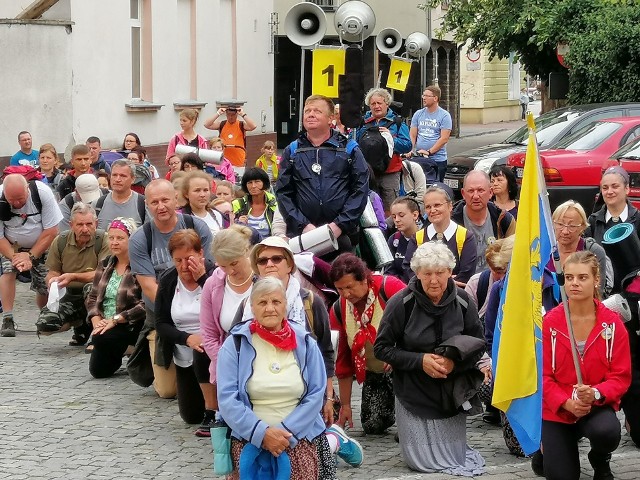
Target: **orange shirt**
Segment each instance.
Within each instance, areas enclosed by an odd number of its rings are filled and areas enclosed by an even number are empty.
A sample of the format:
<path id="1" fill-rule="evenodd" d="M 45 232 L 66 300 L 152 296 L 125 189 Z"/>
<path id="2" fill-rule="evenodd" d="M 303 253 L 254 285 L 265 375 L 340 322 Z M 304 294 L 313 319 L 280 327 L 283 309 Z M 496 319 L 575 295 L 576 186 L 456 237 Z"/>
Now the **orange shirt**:
<path id="1" fill-rule="evenodd" d="M 244 167 L 246 155 L 243 131 L 240 125 L 241 124 L 240 119 L 232 124 L 228 120 L 220 131 L 220 137 L 224 142 L 226 146 L 224 150 L 224 157 L 229 159 L 233 166 L 240 167 Z"/>

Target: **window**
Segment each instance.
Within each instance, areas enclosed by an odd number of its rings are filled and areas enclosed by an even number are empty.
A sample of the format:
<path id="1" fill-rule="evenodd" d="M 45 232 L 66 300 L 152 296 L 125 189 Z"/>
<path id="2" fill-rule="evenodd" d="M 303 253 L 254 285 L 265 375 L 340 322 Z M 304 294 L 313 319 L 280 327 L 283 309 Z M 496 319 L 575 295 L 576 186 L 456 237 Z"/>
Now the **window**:
<path id="1" fill-rule="evenodd" d="M 319 6 L 325 11 L 335 11 L 338 5 L 337 6 L 338 1 L 336 0 L 307 0 L 311 3 L 313 3 Z"/>
<path id="2" fill-rule="evenodd" d="M 142 0 L 130 0 L 130 13 L 131 35 L 131 55 L 132 63 L 131 68 L 132 90 L 132 98 L 137 99 L 142 99 L 142 56 L 141 19 L 141 7 Z"/>
<path id="3" fill-rule="evenodd" d="M 621 128 L 621 124 L 613 122 L 600 121 L 596 121 L 586 125 L 564 139 L 554 145 L 554 148 L 581 151 L 587 151 L 595 149 L 617 131 Z"/>
<path id="4" fill-rule="evenodd" d="M 508 66 L 508 100 L 519 100 L 520 96 L 520 88 L 521 80 L 520 73 L 521 67 L 519 63 L 516 59 L 516 55 L 512 52 L 509 57 Z"/>

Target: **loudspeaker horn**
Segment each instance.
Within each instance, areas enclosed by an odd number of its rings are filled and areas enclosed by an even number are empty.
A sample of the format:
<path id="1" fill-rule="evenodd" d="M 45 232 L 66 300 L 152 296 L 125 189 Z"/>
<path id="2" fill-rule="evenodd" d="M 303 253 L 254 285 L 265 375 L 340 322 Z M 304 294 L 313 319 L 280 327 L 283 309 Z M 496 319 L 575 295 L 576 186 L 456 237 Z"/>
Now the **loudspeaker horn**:
<path id="1" fill-rule="evenodd" d="M 405 44 L 405 49 L 409 56 L 416 57 L 420 57 L 426 55 L 430 47 L 431 42 L 427 35 L 421 32 L 412 32 L 407 38 Z"/>
<path id="2" fill-rule="evenodd" d="M 303 2 L 295 5 L 287 12 L 284 23 L 284 30 L 286 35 L 293 43 L 302 47 L 309 47 L 318 43 L 322 40 L 326 32 L 327 25 L 325 12 L 317 5 L 309 2 Z"/>
<path id="3" fill-rule="evenodd" d="M 350 0 L 345 2 L 335 11 L 334 20 L 334 24 L 337 32 L 341 39 L 348 42 L 361 42 L 365 39 L 370 36 L 375 26 L 376 20 L 375 15 L 371 7 L 364 2 L 357 0 Z"/>
<path id="4" fill-rule="evenodd" d="M 402 46 L 402 37 L 399 31 L 393 28 L 388 28 L 379 32 L 376 38 L 376 46 L 381 53 L 389 55 L 392 55 L 398 51 Z"/>

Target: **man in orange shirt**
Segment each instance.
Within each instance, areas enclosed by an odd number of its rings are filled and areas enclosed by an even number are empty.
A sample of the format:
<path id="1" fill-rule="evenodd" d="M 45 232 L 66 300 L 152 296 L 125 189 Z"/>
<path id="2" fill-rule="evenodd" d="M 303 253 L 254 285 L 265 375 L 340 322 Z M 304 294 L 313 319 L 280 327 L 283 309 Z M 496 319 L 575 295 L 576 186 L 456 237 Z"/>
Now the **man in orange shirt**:
<path id="1" fill-rule="evenodd" d="M 250 119 L 240 106 L 231 105 L 219 108 L 216 115 L 205 121 L 204 125 L 207 129 L 214 130 L 218 130 L 220 138 L 224 141 L 225 147 L 223 155 L 236 167 L 244 167 L 246 162 L 246 143 L 245 132 L 255 130 L 257 126 L 254 121 Z M 226 120 L 219 120 L 224 113 Z M 240 116 L 242 120 L 237 119 Z"/>

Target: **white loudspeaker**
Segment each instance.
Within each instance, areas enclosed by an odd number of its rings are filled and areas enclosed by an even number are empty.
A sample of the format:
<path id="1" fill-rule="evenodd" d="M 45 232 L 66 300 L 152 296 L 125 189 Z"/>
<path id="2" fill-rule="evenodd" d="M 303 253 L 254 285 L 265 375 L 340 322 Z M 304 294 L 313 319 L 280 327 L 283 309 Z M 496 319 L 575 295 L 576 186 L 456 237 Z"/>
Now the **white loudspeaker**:
<path id="1" fill-rule="evenodd" d="M 350 0 L 345 2 L 335 11 L 334 20 L 335 27 L 341 39 L 348 42 L 361 42 L 365 39 L 370 36 L 375 26 L 376 20 L 375 15 L 371 7 L 364 2 L 357 0 Z"/>
<path id="2" fill-rule="evenodd" d="M 376 46 L 381 53 L 389 55 L 393 55 L 395 53 L 401 48 L 402 44 L 402 37 L 399 31 L 393 28 L 388 28 L 379 32 L 376 38 Z"/>
<path id="3" fill-rule="evenodd" d="M 287 13 L 284 23 L 284 29 L 285 33 L 290 40 L 297 45 L 304 47 L 312 46 L 320 42 L 325 35 L 327 26 L 326 17 L 325 13 L 318 5 L 308 2 L 304 2 L 294 5 Z"/>
<path id="4" fill-rule="evenodd" d="M 407 38 L 405 44 L 405 49 L 408 54 L 413 57 L 420 57 L 426 55 L 430 47 L 431 42 L 427 35 L 421 32 L 412 32 Z"/>

